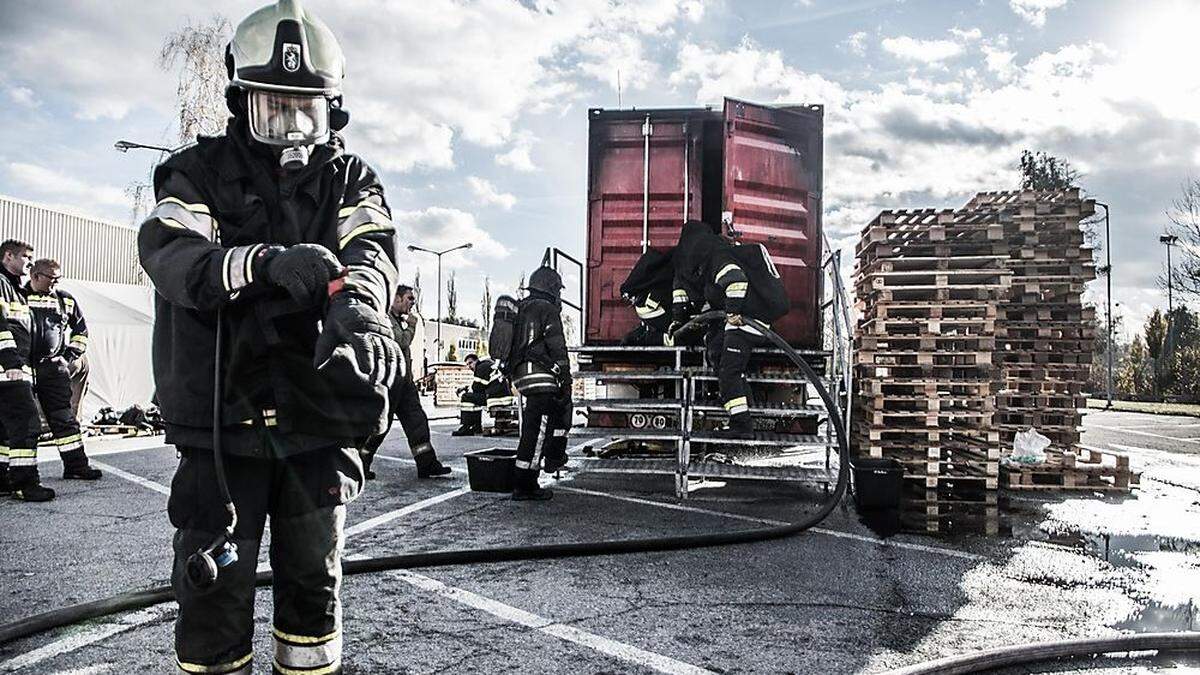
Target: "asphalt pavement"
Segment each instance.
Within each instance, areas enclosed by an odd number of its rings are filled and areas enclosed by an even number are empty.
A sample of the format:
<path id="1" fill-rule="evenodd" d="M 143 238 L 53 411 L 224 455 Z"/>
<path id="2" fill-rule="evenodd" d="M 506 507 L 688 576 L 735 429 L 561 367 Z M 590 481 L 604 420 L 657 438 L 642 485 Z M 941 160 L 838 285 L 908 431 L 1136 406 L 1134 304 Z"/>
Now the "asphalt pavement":
<path id="1" fill-rule="evenodd" d="M 350 577 L 343 583 L 345 673 L 519 672 L 625 673 L 876 672 L 965 651 L 1022 642 L 1154 630 L 1196 630 L 1200 583 L 1200 419 L 1091 411 L 1085 417 L 1084 445 L 1128 454 L 1143 480 L 1129 496 L 1027 494 L 1013 495 L 999 535 L 957 532 L 935 536 L 880 530 L 845 503 L 817 530 L 790 539 L 686 551 L 421 569 Z M 418 480 L 399 429 L 384 443 L 378 478 L 348 510 L 347 556 L 374 556 L 415 551 L 696 533 L 789 523 L 817 505 L 824 495 L 818 487 L 736 482 L 695 491 L 685 503 L 672 498 L 670 478 L 571 473 L 558 480 L 550 503 L 521 503 L 467 489 L 463 452 L 478 448 L 515 446 L 515 438 L 453 438 L 449 421 L 434 423 L 434 444 L 456 472 L 447 480 Z M 56 461 L 42 463 L 43 477 L 60 497 L 47 505 L 0 501 L 0 623 L 68 605 L 167 582 L 172 532 L 164 509 L 177 454 L 154 439 L 89 442 L 89 451 L 107 474 L 98 484 L 60 481 Z M 0 647 L 0 673 L 171 673 L 173 606 L 166 605 L 79 625 Z M 256 672 L 270 672 L 270 591 L 262 590 L 256 607 Z M 1124 661 L 1099 661 L 1054 666 L 1051 671 L 1128 672 Z M 1163 668 L 1185 662 L 1181 657 L 1146 667 Z"/>

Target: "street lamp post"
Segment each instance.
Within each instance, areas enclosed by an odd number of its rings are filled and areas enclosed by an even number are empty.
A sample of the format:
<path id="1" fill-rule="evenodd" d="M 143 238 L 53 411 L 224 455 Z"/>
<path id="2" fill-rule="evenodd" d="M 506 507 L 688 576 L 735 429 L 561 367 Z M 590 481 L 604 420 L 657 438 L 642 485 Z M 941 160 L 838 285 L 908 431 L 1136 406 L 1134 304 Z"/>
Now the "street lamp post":
<path id="1" fill-rule="evenodd" d="M 1096 206 L 1102 207 L 1105 212 L 1105 242 L 1106 262 L 1104 269 L 1106 276 L 1107 340 L 1106 350 L 1107 364 L 1106 392 L 1107 396 L 1107 407 L 1112 408 L 1113 392 L 1113 338 L 1112 295 L 1112 268 L 1109 217 L 1109 204 L 1096 202 Z"/>
<path id="2" fill-rule="evenodd" d="M 437 258 L 437 284 L 438 288 L 437 301 L 437 357 L 440 361 L 442 350 L 442 319 L 441 315 L 442 307 L 442 256 L 448 253 L 462 249 L 467 249 L 471 248 L 473 244 L 469 242 L 461 245 L 440 251 L 436 251 L 411 244 L 407 246 L 407 250 L 411 252 L 423 252 L 435 255 Z"/>
<path id="3" fill-rule="evenodd" d="M 1168 310 L 1166 332 L 1163 349 L 1165 354 L 1167 346 L 1172 345 L 1174 341 L 1173 330 L 1173 269 L 1171 259 L 1171 248 L 1178 244 L 1178 236 L 1170 234 L 1165 234 L 1160 237 L 1160 243 L 1164 244 L 1166 248 L 1167 273 L 1166 273 L 1168 288 Z"/>

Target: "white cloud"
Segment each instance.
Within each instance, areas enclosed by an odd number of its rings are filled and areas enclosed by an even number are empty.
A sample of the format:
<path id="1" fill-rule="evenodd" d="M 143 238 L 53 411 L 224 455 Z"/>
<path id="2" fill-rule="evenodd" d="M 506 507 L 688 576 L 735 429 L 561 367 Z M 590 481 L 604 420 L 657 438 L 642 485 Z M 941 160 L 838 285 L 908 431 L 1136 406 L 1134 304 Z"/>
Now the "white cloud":
<path id="1" fill-rule="evenodd" d="M 1019 17 L 1035 27 L 1042 28 L 1045 24 L 1048 10 L 1060 8 L 1066 5 L 1069 0 L 1009 0 L 1009 6 Z"/>
<path id="2" fill-rule="evenodd" d="M 971 42 L 979 40 L 982 36 L 982 32 L 979 28 L 963 29 L 955 27 L 948 30 L 948 31 L 960 41 L 965 42 Z"/>
<path id="3" fill-rule="evenodd" d="M 955 57 L 963 53 L 964 49 L 960 43 L 950 40 L 922 40 L 913 38 L 909 36 L 883 38 L 881 44 L 884 50 L 901 59 L 929 64 L 936 63 Z"/>
<path id="4" fill-rule="evenodd" d="M 865 56 L 866 52 L 866 39 L 869 35 L 864 31 L 859 31 L 850 35 L 838 45 L 842 49 L 857 56 Z"/>
<path id="5" fill-rule="evenodd" d="M 11 100 L 21 106 L 29 108 L 37 108 L 41 103 L 36 99 L 32 90 L 27 87 L 21 86 L 11 86 L 7 88 L 7 94 Z"/>
<path id="6" fill-rule="evenodd" d="M 10 162 L 6 168 L 7 175 L 12 182 L 37 198 L 51 205 L 68 207 L 73 212 L 94 214 L 98 207 L 106 207 L 111 210 L 115 208 L 129 208 L 131 203 L 121 188 L 108 185 L 90 183 L 60 171 L 33 164 L 18 162 Z"/>
<path id="7" fill-rule="evenodd" d="M 517 199 L 513 194 L 499 192 L 493 183 L 487 180 L 476 176 L 468 176 L 466 180 L 468 185 L 478 202 L 484 205 L 494 205 L 499 206 L 505 210 L 511 210 L 516 203 Z"/>
<path id="8" fill-rule="evenodd" d="M 798 71 L 785 64 L 779 51 L 764 51 L 748 36 L 732 51 L 721 52 L 689 43 L 680 47 L 677 59 L 678 67 L 670 76 L 668 82 L 674 87 L 697 86 L 697 102 L 706 103 L 718 102 L 725 96 L 759 101 L 776 102 L 842 104 L 844 92 L 841 86 L 818 75 Z"/>
<path id="9" fill-rule="evenodd" d="M 531 152 L 534 141 L 533 136 L 525 131 L 517 135 L 510 150 L 495 156 L 495 164 L 523 172 L 532 172 L 537 170 L 537 166 L 532 161 Z"/>
<path id="10" fill-rule="evenodd" d="M 456 209 L 436 206 L 414 211 L 393 211 L 393 219 L 397 232 L 397 242 L 402 252 L 407 244 L 416 244 L 429 249 L 442 250 L 466 243 L 472 243 L 472 249 L 448 254 L 445 258 L 444 264 L 473 266 L 478 259 L 500 259 L 509 256 L 509 250 L 478 225 L 473 214 Z"/>

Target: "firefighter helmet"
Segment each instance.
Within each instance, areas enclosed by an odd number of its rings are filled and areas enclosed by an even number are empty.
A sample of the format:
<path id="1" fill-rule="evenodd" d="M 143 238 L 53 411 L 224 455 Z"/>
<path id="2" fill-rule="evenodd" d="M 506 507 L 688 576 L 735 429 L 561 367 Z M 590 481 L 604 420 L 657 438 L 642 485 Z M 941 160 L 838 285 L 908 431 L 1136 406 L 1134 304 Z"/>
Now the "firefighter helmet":
<path id="1" fill-rule="evenodd" d="M 561 294 L 561 290 L 564 286 L 560 274 L 551 267 L 543 266 L 534 271 L 529 277 L 528 288 L 532 291 L 537 291 L 548 294 L 557 299 Z"/>
<path id="2" fill-rule="evenodd" d="M 333 33 L 324 23 L 304 9 L 297 0 L 279 0 L 252 13 L 238 25 L 227 50 L 226 64 L 232 86 L 247 92 L 251 135 L 259 142 L 279 146 L 315 145 L 327 142 L 330 134 L 330 101 L 340 99 L 345 68 L 343 52 Z"/>

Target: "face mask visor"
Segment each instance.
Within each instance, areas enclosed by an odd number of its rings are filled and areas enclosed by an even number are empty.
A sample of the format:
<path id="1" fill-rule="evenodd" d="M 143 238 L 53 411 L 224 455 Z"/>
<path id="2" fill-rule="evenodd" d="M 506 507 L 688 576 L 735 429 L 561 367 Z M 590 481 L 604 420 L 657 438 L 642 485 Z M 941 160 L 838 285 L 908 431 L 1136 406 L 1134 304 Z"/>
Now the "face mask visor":
<path id="1" fill-rule="evenodd" d="M 255 141 L 274 146 L 308 146 L 325 144 L 329 139 L 329 103 L 323 95 L 298 95 L 252 89 L 249 96 L 250 132 Z"/>

